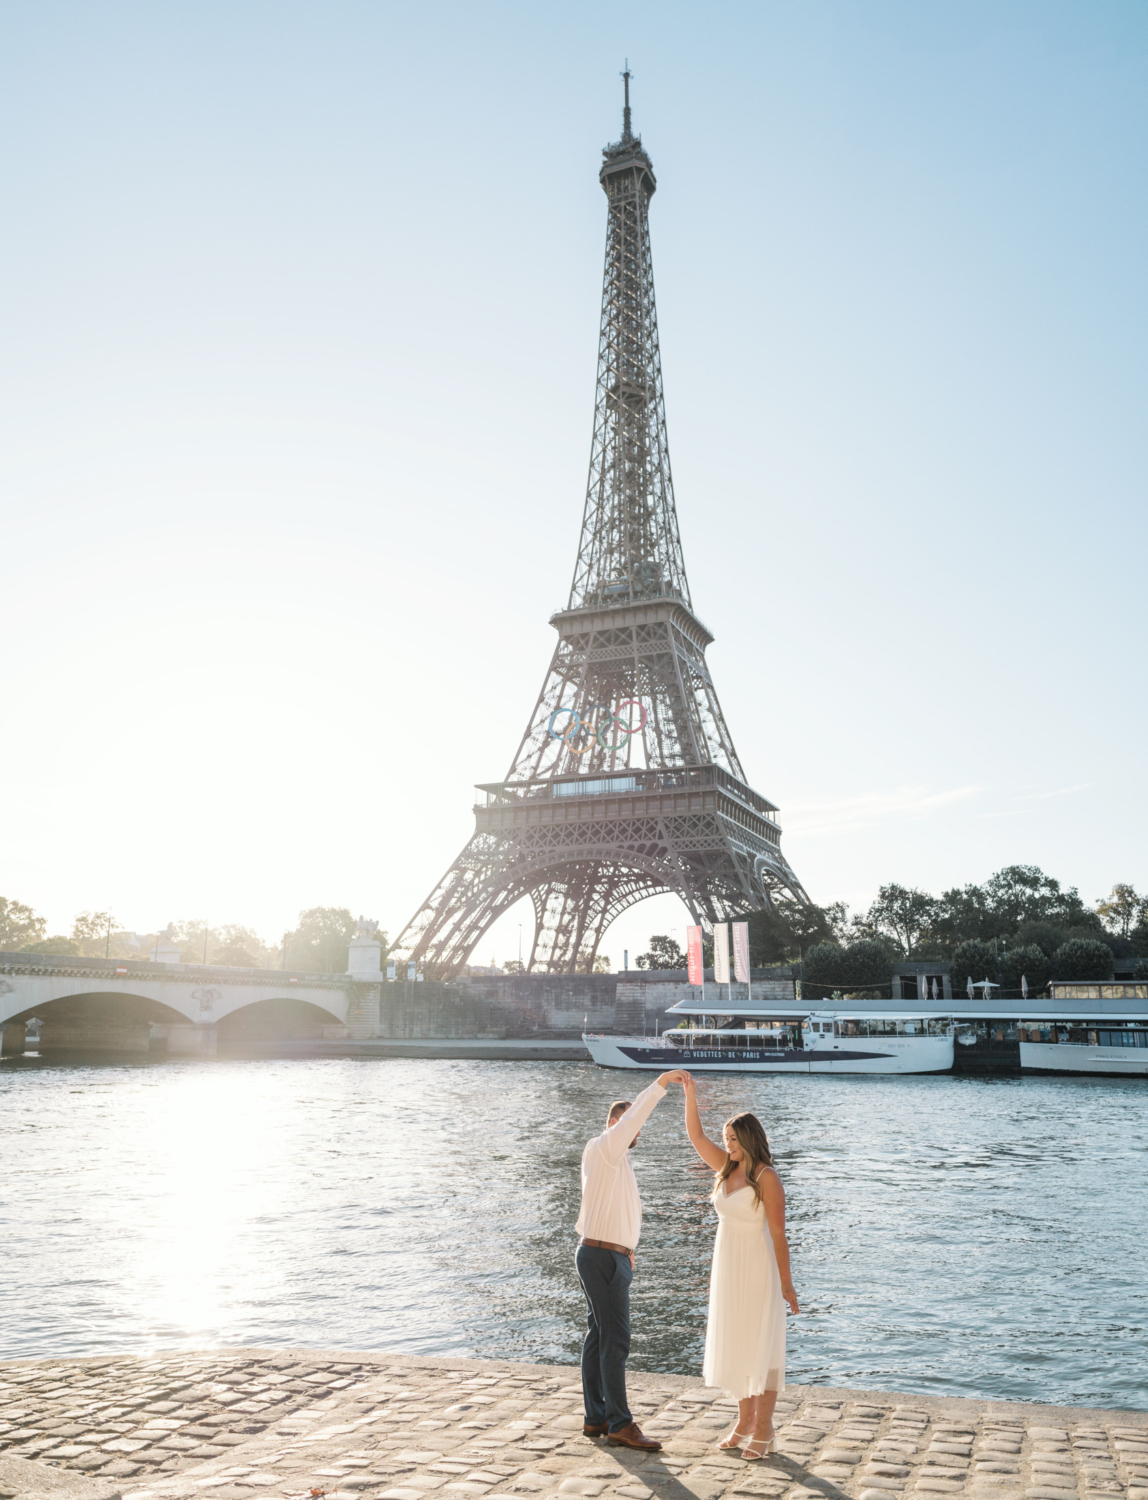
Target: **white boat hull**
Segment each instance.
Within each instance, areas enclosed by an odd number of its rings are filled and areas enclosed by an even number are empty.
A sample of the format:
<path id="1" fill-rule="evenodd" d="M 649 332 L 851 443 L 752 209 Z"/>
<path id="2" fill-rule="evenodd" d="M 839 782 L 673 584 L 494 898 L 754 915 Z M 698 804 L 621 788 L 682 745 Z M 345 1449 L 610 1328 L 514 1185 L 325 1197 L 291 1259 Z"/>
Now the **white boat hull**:
<path id="1" fill-rule="evenodd" d="M 692 1073 L 709 1071 L 794 1074 L 912 1074 L 949 1072 L 953 1066 L 954 1046 L 953 1036 L 842 1039 L 837 1046 L 824 1045 L 808 1049 L 739 1049 L 736 1058 L 716 1048 L 667 1045 L 659 1038 L 584 1034 L 583 1039 L 593 1060 L 602 1067 L 664 1071 L 684 1067 Z"/>
<path id="2" fill-rule="evenodd" d="M 1023 1042 L 1019 1043 L 1021 1071 L 1040 1071 L 1050 1073 L 1066 1073 L 1148 1077 L 1148 1048 L 1079 1045 L 1071 1043 Z"/>

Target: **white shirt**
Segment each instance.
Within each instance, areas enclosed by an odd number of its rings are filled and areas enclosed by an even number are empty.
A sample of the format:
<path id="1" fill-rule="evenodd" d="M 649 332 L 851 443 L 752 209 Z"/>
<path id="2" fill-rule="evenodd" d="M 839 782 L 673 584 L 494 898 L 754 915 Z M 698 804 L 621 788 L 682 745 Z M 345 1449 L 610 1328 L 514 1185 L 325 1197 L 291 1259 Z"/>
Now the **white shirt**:
<path id="1" fill-rule="evenodd" d="M 581 1167 L 582 1193 L 581 1209 L 575 1228 L 585 1238 L 605 1240 L 635 1249 L 640 1237 L 642 1213 L 638 1187 L 630 1160 L 630 1147 L 638 1131 L 667 1090 L 656 1081 L 641 1092 L 623 1115 L 612 1125 L 587 1143 L 583 1153 Z"/>

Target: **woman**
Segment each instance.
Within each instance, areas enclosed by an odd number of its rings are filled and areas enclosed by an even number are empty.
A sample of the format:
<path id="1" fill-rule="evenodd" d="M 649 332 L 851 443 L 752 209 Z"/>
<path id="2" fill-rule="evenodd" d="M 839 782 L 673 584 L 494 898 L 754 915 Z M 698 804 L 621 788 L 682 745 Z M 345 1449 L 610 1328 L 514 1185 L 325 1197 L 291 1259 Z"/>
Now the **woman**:
<path id="1" fill-rule="evenodd" d="M 723 1127 L 724 1149 L 708 1138 L 700 1125 L 694 1078 L 685 1073 L 685 1116 L 690 1141 L 704 1162 L 716 1172 L 713 1200 L 719 1221 L 713 1256 L 703 1375 L 706 1384 L 726 1389 L 739 1400 L 737 1424 L 717 1445 L 724 1449 L 742 1448 L 742 1457 L 754 1461 L 775 1450 L 773 1415 L 778 1393 L 783 1388 L 786 1334 L 784 1300 L 795 1315 L 800 1309 L 791 1276 L 785 1225 L 785 1193 L 780 1179 L 773 1167 L 767 1137 L 758 1119 L 750 1113 L 735 1114 Z"/>

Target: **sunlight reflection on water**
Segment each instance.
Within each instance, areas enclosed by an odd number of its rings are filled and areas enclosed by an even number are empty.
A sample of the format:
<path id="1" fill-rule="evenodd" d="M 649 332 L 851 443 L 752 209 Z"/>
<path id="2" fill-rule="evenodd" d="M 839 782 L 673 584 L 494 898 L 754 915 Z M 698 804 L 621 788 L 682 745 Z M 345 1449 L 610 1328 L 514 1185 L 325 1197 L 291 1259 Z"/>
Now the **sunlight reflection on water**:
<path id="1" fill-rule="evenodd" d="M 615 1095 L 648 1082 L 582 1065 L 403 1060 L 207 1061 L 67 1067 L 29 1059 L 0 1066 L 0 1132 L 6 1176 L 1 1215 L 0 1355 L 11 1358 L 226 1344 L 396 1350 L 574 1363 L 584 1314 L 572 1264 L 580 1151 Z M 765 1122 L 789 1196 L 794 1268 L 804 1313 L 789 1325 L 789 1378 L 850 1386 L 1143 1408 L 1147 1345 L 1140 1244 L 1148 1208 L 1146 1090 L 1133 1079 L 755 1078 L 709 1075 L 698 1086 L 710 1126 L 748 1106 Z M 653 1115 L 635 1155 L 646 1213 L 634 1295 L 634 1367 L 699 1375 L 713 1227 L 708 1174 L 695 1163 L 682 1128 L 678 1089 Z"/>

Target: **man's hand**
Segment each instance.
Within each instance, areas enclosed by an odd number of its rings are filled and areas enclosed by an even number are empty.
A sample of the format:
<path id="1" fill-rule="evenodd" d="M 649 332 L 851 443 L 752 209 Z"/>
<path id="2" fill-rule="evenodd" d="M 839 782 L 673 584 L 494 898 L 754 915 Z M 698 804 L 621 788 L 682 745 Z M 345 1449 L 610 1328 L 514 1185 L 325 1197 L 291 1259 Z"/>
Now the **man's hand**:
<path id="1" fill-rule="evenodd" d="M 680 1083 L 684 1085 L 685 1081 L 688 1076 L 683 1070 L 674 1070 L 661 1074 L 656 1081 L 662 1088 L 667 1088 L 672 1083 Z"/>

